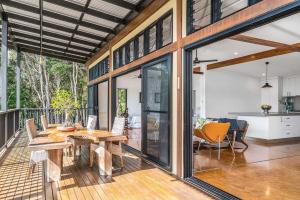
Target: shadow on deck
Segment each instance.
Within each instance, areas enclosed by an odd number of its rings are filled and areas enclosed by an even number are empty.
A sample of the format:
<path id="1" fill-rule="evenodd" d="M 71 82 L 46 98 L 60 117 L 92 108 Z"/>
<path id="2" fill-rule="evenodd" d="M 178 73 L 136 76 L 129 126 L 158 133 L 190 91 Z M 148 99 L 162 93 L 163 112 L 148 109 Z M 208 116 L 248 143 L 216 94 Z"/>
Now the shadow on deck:
<path id="1" fill-rule="evenodd" d="M 74 162 L 72 157 L 64 156 L 64 166 L 61 181 L 50 183 L 45 182 L 44 166 L 41 162 L 36 168 L 35 171 L 31 177 L 27 177 L 28 169 L 28 162 L 30 153 L 27 147 L 27 134 L 21 133 L 12 144 L 5 153 L 0 162 L 0 199 L 68 199 L 75 200 L 94 199 L 107 200 L 114 199 L 119 200 L 164 199 L 210 199 L 208 196 L 189 186 L 162 171 L 143 161 L 138 157 L 126 152 L 125 167 L 122 171 L 115 171 L 112 177 L 99 176 L 96 168 L 88 168 L 86 151 Z"/>

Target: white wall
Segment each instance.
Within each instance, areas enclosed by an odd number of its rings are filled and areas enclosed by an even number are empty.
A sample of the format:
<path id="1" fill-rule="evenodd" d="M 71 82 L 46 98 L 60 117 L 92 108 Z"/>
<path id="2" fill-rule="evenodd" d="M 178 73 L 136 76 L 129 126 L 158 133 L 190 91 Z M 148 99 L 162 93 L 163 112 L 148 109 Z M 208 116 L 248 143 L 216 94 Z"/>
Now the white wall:
<path id="1" fill-rule="evenodd" d="M 195 97 L 193 101 L 195 100 L 195 102 L 193 102 L 194 106 L 193 111 L 194 116 L 205 118 L 205 76 L 200 74 L 193 74 L 193 81 L 192 83 L 193 87 L 193 91 L 195 91 Z"/>
<path id="2" fill-rule="evenodd" d="M 238 73 L 229 71 L 222 69 L 215 70 L 209 70 L 204 73 L 205 79 L 205 90 L 201 89 L 205 96 L 205 113 L 206 117 L 218 118 L 223 117 L 233 117 L 227 113 L 232 112 L 260 112 L 261 94 L 261 86 L 260 79 L 254 77 L 248 76 Z"/>
<path id="3" fill-rule="evenodd" d="M 108 94 L 108 81 L 101 83 L 98 86 L 98 96 L 99 114 L 99 128 L 103 130 L 108 130 Z"/>
<path id="4" fill-rule="evenodd" d="M 136 77 L 140 74 L 140 70 L 138 70 L 131 73 L 121 76 L 116 79 L 116 88 L 126 88 L 127 90 L 127 102 L 128 112 L 130 116 L 135 115 L 141 116 L 141 103 L 139 103 L 139 92 L 141 92 L 141 79 Z"/>

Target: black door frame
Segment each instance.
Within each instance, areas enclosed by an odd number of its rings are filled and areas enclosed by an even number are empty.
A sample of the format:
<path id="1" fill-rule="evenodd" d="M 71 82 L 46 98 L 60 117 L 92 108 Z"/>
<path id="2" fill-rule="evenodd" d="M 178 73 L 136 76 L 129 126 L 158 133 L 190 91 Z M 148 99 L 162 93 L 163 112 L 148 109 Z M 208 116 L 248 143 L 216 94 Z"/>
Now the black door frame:
<path id="1" fill-rule="evenodd" d="M 144 158 L 154 163 L 158 164 L 159 167 L 168 171 L 172 171 L 172 122 L 171 117 L 173 112 L 172 111 L 172 75 L 173 69 L 172 71 L 173 66 L 172 57 L 173 59 L 172 53 L 170 53 L 161 56 L 150 61 L 137 66 L 133 68 L 114 75 L 112 77 L 112 92 L 111 97 L 112 109 L 112 113 L 110 117 L 110 119 L 113 123 L 116 112 L 116 79 L 121 76 L 132 72 L 140 69 L 142 74 L 142 69 L 144 66 L 153 65 L 153 64 L 161 62 L 165 60 L 168 60 L 170 65 L 169 96 L 169 121 L 170 145 L 169 150 L 170 160 L 170 164 L 169 166 L 161 165 L 153 160 L 149 157 L 145 155 L 144 155 L 142 151 L 139 151 L 125 144 L 124 146 L 126 150 L 137 155 L 141 155 Z M 142 136 L 141 141 L 143 146 L 143 125 L 144 127 L 143 116 L 142 118 Z M 143 93 L 143 85 L 141 89 L 142 95 Z M 143 108 L 141 106 L 141 115 L 142 113 Z M 140 105 L 143 106 L 143 100 Z"/>
<path id="2" fill-rule="evenodd" d="M 205 192 L 218 199 L 240 199 L 218 188 L 207 183 L 192 176 L 192 115 L 191 117 L 192 109 L 192 100 L 191 96 L 192 92 L 192 68 L 189 66 L 192 66 L 192 57 L 191 53 L 193 49 L 201 47 L 221 40 L 229 37 L 255 28 L 269 23 L 296 13 L 300 11 L 300 0 L 281 7 L 257 17 L 238 25 L 224 31 L 208 37 L 204 39 L 184 47 L 184 67 L 183 71 L 184 93 L 184 127 L 183 125 L 184 130 L 183 145 L 184 143 L 183 154 L 183 178 L 188 182 L 194 185 L 199 188 Z"/>
<path id="3" fill-rule="evenodd" d="M 170 53 L 155 59 L 142 65 L 141 64 L 141 69 L 142 77 L 144 77 L 144 69 L 163 62 L 167 62 L 168 67 L 169 71 L 169 81 L 168 79 L 169 85 L 169 94 L 168 99 L 169 103 L 168 110 L 168 122 L 169 120 L 168 131 L 169 135 L 168 136 L 169 144 L 168 149 L 169 159 L 167 164 L 161 162 L 155 158 L 150 155 L 147 155 L 145 150 L 146 146 L 146 140 L 144 139 L 147 133 L 146 115 L 144 111 L 145 110 L 144 105 L 144 96 L 146 88 L 146 86 L 142 78 L 142 156 L 158 165 L 164 169 L 168 171 L 172 171 L 172 118 L 172 70 L 173 72 L 172 67 L 173 66 L 172 61 L 172 53 Z"/>

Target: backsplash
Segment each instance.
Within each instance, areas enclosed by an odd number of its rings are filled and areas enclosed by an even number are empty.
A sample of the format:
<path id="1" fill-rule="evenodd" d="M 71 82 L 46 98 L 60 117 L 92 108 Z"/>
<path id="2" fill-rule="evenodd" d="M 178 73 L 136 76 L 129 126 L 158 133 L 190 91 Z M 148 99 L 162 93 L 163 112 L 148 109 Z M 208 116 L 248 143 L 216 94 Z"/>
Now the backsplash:
<path id="1" fill-rule="evenodd" d="M 294 99 L 294 111 L 300 111 L 300 96 L 296 96 Z"/>

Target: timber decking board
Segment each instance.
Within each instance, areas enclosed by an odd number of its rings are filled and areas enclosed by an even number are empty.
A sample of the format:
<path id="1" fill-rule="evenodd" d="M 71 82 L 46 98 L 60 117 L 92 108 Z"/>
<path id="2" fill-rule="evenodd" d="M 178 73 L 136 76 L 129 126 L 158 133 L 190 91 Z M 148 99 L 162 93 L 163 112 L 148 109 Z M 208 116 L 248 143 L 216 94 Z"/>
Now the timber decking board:
<path id="1" fill-rule="evenodd" d="M 47 183 L 44 171 L 45 167 L 45 163 L 39 163 L 31 177 L 27 177 L 29 167 L 28 162 L 30 153 L 27 147 L 28 140 L 25 133 L 21 133 L 8 149 L 0 160 L 0 199 L 34 199 L 57 200 L 141 200 L 139 199 L 148 200 L 159 199 L 163 200 L 196 199 L 212 199 L 206 195 L 171 176 L 159 169 L 141 160 L 140 158 L 126 152 L 125 161 L 125 168 L 121 170 L 116 169 L 113 173 L 113 177 L 99 176 L 96 166 L 93 168 L 88 167 L 88 158 L 87 149 L 83 147 L 83 152 L 81 156 L 77 158 L 74 165 L 73 157 L 64 156 L 64 163 L 61 180 L 57 182 Z M 114 166 L 118 166 L 119 162 L 119 158 L 114 158 Z"/>

